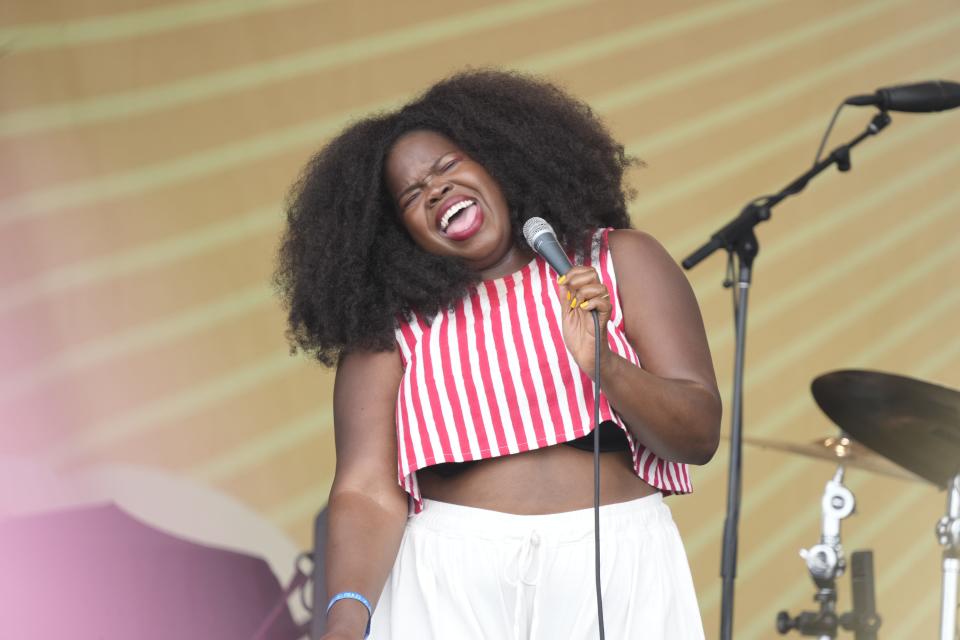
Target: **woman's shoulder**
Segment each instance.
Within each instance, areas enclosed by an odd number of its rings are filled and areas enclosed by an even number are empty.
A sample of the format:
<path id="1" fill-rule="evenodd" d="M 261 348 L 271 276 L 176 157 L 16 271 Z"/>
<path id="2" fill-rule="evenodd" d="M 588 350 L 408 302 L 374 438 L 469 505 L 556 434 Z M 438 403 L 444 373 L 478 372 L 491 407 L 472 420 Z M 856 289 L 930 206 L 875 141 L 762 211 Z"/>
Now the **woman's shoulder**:
<path id="1" fill-rule="evenodd" d="M 678 268 L 676 263 L 661 243 L 649 233 L 634 229 L 610 229 L 607 235 L 607 244 L 618 272 L 621 270 L 621 265 L 628 270 L 633 270 L 639 268 Z"/>
<path id="2" fill-rule="evenodd" d="M 608 245 L 616 275 L 617 283 L 623 302 L 629 306 L 632 300 L 642 298 L 648 302 L 656 301 L 681 295 L 686 296 L 690 288 L 688 280 L 677 262 L 657 239 L 649 233 L 632 229 L 616 229 L 608 232 Z"/>
<path id="3" fill-rule="evenodd" d="M 362 388 L 369 385 L 385 384 L 388 388 L 396 386 L 403 371 L 401 356 L 396 344 L 382 350 L 364 349 L 358 349 L 343 353 L 337 363 L 336 376 L 338 381 L 356 381 L 358 387 Z"/>

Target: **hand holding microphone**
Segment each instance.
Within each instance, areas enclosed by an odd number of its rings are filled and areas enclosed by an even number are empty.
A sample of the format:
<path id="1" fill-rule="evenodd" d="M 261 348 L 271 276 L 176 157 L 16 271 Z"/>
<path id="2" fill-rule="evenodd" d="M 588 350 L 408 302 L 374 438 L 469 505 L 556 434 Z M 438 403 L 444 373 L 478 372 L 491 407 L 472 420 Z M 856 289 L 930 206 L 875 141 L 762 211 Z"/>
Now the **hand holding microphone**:
<path id="1" fill-rule="evenodd" d="M 596 374 L 596 328 L 591 314 L 596 314 L 600 332 L 601 360 L 610 354 L 606 328 L 612 312 L 612 305 L 607 287 L 601 282 L 598 272 L 591 267 L 571 265 L 552 228 L 544 219 L 535 217 L 528 220 L 523 227 L 524 237 L 533 250 L 546 260 L 559 276 L 557 294 L 561 309 L 562 332 L 566 347 L 581 369 L 593 379 Z"/>

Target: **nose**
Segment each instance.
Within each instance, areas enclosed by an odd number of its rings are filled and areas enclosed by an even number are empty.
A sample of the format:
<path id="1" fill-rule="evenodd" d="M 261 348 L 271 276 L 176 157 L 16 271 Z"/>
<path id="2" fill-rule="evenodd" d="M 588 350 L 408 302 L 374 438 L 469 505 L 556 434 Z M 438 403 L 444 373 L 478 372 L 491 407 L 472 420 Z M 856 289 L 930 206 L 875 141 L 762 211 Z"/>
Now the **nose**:
<path id="1" fill-rule="evenodd" d="M 431 208 L 441 201 L 443 197 L 451 191 L 452 185 L 447 182 L 433 183 L 432 180 L 428 187 L 427 201 Z"/>

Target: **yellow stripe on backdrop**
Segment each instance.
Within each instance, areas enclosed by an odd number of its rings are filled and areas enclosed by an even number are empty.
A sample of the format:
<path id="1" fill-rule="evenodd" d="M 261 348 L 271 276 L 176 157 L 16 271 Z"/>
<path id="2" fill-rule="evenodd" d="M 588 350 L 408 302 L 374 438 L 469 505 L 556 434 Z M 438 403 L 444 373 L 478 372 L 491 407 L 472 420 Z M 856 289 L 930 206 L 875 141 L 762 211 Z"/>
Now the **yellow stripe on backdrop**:
<path id="1" fill-rule="evenodd" d="M 76 46 L 129 38 L 216 22 L 230 18 L 260 14 L 284 8 L 308 4 L 315 0 L 213 0 L 191 2 L 108 15 L 61 21 L 51 24 L 27 24 L 23 26 L 0 28 L 0 42 L 5 43 L 5 50 L 10 53 Z"/>
<path id="2" fill-rule="evenodd" d="M 253 64 L 246 67 L 192 78 L 145 91 L 140 90 L 88 99 L 82 102 L 18 110 L 0 117 L 0 136 L 10 136 L 90 123 L 176 107 L 185 103 L 202 101 L 228 93 L 258 88 L 284 80 L 302 77 L 327 69 L 361 61 L 374 60 L 433 42 L 468 36 L 473 32 L 521 20 L 540 17 L 544 14 L 587 2 L 587 0 L 530 0 L 525 2 L 510 3 L 413 26 L 387 34 L 349 40 L 343 43 L 272 61 Z M 292 4 L 307 4 L 301 0 Z"/>
<path id="3" fill-rule="evenodd" d="M 694 248 L 750 198 L 775 189 L 807 167 L 832 109 L 843 96 L 902 81 L 958 75 L 960 8 L 952 0 L 884 0 L 841 3 L 744 0 L 659 3 L 563 1 L 373 3 L 361 10 L 346 0 L 206 0 L 194 3 L 102 0 L 81 5 L 16 2 L 0 14 L 0 44 L 7 55 L 0 71 L 0 152 L 8 170 L 0 187 L 0 414 L 3 450 L 28 453 L 67 467 L 123 462 L 163 467 L 230 492 L 307 545 L 312 515 L 324 503 L 333 471 L 331 397 L 332 373 L 287 356 L 281 312 L 268 286 L 285 191 L 309 153 L 348 122 L 368 112 L 395 106 L 438 77 L 468 65 L 502 65 L 548 75 L 587 100 L 648 167 L 630 175 L 640 195 L 630 210 L 635 223 L 656 235 L 676 257 Z M 880 368 L 960 387 L 957 218 L 958 112 L 923 116 L 895 115 L 892 127 L 855 150 L 850 175 L 823 175 L 802 195 L 784 203 L 762 228 L 748 344 L 746 432 L 800 443 L 831 431 L 806 391 L 811 378 L 830 369 L 853 366 Z M 833 470 L 827 464 L 747 449 L 736 637 L 769 636 L 777 608 L 807 608 L 812 587 L 795 550 L 816 541 L 821 487 Z M 942 495 L 930 488 L 851 471 L 861 513 L 844 523 L 847 550 L 867 545 L 876 551 L 878 597 L 888 635 L 933 635 L 937 548 L 929 530 L 942 508 Z M 727 448 L 713 462 L 694 473 L 695 495 L 669 501 L 686 540 L 707 628 L 713 636 L 720 607 L 717 572 Z M 732 340 L 729 293 L 720 288 L 723 260 L 715 256 L 690 275 L 702 305 L 723 390 L 729 394 Z M 870 111 L 846 111 L 831 141 L 836 144 L 863 129 Z M 902 585 L 917 598 L 895 598 L 894 584 Z"/>

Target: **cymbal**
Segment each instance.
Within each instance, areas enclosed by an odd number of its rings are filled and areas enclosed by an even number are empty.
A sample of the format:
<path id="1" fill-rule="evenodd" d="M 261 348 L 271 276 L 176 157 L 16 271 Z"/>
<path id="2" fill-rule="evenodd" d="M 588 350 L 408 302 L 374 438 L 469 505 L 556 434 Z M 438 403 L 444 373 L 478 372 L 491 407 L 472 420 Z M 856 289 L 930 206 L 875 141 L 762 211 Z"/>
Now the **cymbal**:
<path id="1" fill-rule="evenodd" d="M 837 463 L 849 468 L 858 468 L 893 477 L 915 481 L 919 478 L 846 436 L 842 435 L 816 439 L 808 444 L 789 443 L 775 440 L 745 436 L 743 438 L 744 443 L 767 449 L 773 449 Z"/>
<path id="2" fill-rule="evenodd" d="M 944 387 L 903 376 L 873 371 L 843 370 L 824 374 L 815 379 L 811 386 L 815 400 L 828 417 L 855 440 L 903 468 L 942 488 L 946 488 L 951 478 L 960 472 L 960 392 Z"/>

